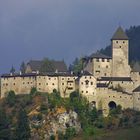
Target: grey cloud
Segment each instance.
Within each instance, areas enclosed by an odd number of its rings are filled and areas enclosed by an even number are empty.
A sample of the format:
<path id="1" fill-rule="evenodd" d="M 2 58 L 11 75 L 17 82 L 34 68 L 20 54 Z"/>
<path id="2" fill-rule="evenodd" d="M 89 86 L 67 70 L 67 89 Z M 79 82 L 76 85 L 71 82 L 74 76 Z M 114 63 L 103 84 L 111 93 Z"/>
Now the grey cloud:
<path id="1" fill-rule="evenodd" d="M 16 67 L 20 64 L 22 60 L 35 59 L 40 59 L 44 57 L 48 57 L 56 59 L 65 59 L 69 63 L 75 57 L 86 55 L 100 48 L 104 47 L 110 43 L 110 39 L 114 31 L 119 23 L 125 28 L 129 28 L 130 25 L 138 25 L 140 21 L 139 16 L 140 2 L 137 0 L 119 0 L 115 1 L 111 0 L 11 0 L 0 0 L 0 47 L 1 49 L 0 54 L 0 58 L 1 72 L 8 71 L 12 64 L 16 66 Z"/>

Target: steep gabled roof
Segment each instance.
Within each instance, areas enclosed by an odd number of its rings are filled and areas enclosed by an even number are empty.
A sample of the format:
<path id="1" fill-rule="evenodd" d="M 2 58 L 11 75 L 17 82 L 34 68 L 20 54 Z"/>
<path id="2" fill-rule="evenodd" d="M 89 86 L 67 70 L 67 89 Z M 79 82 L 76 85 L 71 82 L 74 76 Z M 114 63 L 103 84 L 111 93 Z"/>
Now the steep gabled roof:
<path id="1" fill-rule="evenodd" d="M 39 60 L 31 60 L 26 64 L 29 65 L 31 67 L 32 71 L 39 71 L 42 65 L 43 65 L 43 61 Z"/>
<path id="2" fill-rule="evenodd" d="M 67 71 L 67 67 L 64 61 L 53 61 L 55 60 L 51 61 L 51 62 L 54 67 L 54 69 L 58 71 L 59 72 L 66 72 Z M 32 71 L 40 71 L 42 66 L 43 66 L 43 61 L 39 60 L 32 60 L 28 62 L 27 65 L 29 65 L 31 67 Z M 51 73 L 51 70 L 50 71 Z"/>
<path id="3" fill-rule="evenodd" d="M 128 40 L 129 38 L 128 37 L 121 27 L 119 27 L 114 34 L 111 40 Z"/>
<path id="4" fill-rule="evenodd" d="M 93 58 L 98 58 L 111 59 L 111 57 L 103 54 L 101 53 L 94 53 L 92 54 L 88 57 Z"/>

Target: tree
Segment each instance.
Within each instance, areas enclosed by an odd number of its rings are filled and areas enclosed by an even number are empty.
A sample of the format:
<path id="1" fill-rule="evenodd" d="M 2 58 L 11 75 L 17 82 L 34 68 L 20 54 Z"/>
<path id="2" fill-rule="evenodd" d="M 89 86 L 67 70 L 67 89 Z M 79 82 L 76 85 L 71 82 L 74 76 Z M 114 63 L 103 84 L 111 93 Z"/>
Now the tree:
<path id="1" fill-rule="evenodd" d="M 68 128 L 67 127 L 64 137 L 65 140 L 71 139 L 76 135 L 76 131 L 75 128 L 70 128 L 72 127 Z"/>
<path id="2" fill-rule="evenodd" d="M 20 70 L 22 73 L 25 73 L 26 69 L 26 65 L 25 65 L 24 61 L 21 63 Z"/>
<path id="3" fill-rule="evenodd" d="M 11 138 L 11 134 L 9 125 L 9 121 L 7 117 L 6 113 L 4 109 L 0 107 L 0 140 L 10 140 Z"/>
<path id="4" fill-rule="evenodd" d="M 6 102 L 9 106 L 13 106 L 16 102 L 16 97 L 15 92 L 11 90 L 12 91 L 9 91 L 6 98 Z"/>
<path id="5" fill-rule="evenodd" d="M 42 65 L 40 69 L 41 72 L 54 72 L 55 71 L 55 67 L 53 61 L 54 60 L 50 60 L 47 58 L 46 57 L 43 61 Z"/>
<path id="6" fill-rule="evenodd" d="M 15 73 L 15 68 L 12 66 L 10 70 L 10 73 L 13 73 L 11 74 Z"/>
<path id="7" fill-rule="evenodd" d="M 69 66 L 69 70 L 74 72 L 76 74 L 80 73 L 83 68 L 83 65 L 82 58 L 78 59 L 79 58 L 75 58 L 75 59 L 71 65 Z"/>
<path id="8" fill-rule="evenodd" d="M 36 95 L 37 91 L 37 88 L 36 87 L 32 87 L 30 93 L 30 94 L 32 97 Z"/>
<path id="9" fill-rule="evenodd" d="M 21 108 L 19 111 L 18 117 L 17 120 L 16 132 L 17 140 L 29 140 L 30 136 L 31 138 L 30 131 L 30 130 L 28 118 L 25 110 Z"/>

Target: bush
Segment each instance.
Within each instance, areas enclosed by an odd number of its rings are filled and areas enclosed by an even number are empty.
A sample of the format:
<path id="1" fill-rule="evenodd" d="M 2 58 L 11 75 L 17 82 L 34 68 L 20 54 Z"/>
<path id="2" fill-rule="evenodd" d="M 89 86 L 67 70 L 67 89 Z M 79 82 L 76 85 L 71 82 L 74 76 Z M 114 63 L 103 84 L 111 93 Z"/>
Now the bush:
<path id="1" fill-rule="evenodd" d="M 36 95 L 37 91 L 37 88 L 36 87 L 32 87 L 30 93 L 30 94 L 32 97 Z"/>
<path id="2" fill-rule="evenodd" d="M 44 114 L 48 113 L 48 106 L 45 104 L 41 104 L 40 109 L 41 113 L 45 113 Z"/>
<path id="3" fill-rule="evenodd" d="M 16 96 L 14 91 L 9 91 L 6 98 L 6 102 L 9 106 L 13 106 L 16 102 Z"/>
<path id="4" fill-rule="evenodd" d="M 76 131 L 75 128 L 70 128 L 72 127 L 68 128 L 67 127 L 64 137 L 65 140 L 71 139 L 76 135 Z"/>

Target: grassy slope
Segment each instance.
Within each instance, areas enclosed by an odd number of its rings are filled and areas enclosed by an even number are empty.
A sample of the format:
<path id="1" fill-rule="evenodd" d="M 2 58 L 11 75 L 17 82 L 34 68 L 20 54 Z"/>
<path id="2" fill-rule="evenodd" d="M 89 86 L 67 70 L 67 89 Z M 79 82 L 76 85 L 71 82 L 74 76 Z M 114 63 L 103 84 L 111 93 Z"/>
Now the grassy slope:
<path id="1" fill-rule="evenodd" d="M 138 127 L 136 127 L 128 129 L 122 129 L 115 131 L 117 132 L 112 132 L 110 136 L 104 137 L 103 140 L 140 140 L 140 126 Z"/>
<path id="2" fill-rule="evenodd" d="M 106 132 L 106 134 L 104 134 L 104 136 L 96 138 L 92 137 L 86 139 L 82 134 L 73 139 L 74 140 L 140 140 L 140 126 L 136 127 L 127 129 L 121 129 L 114 131 L 110 132 Z"/>

